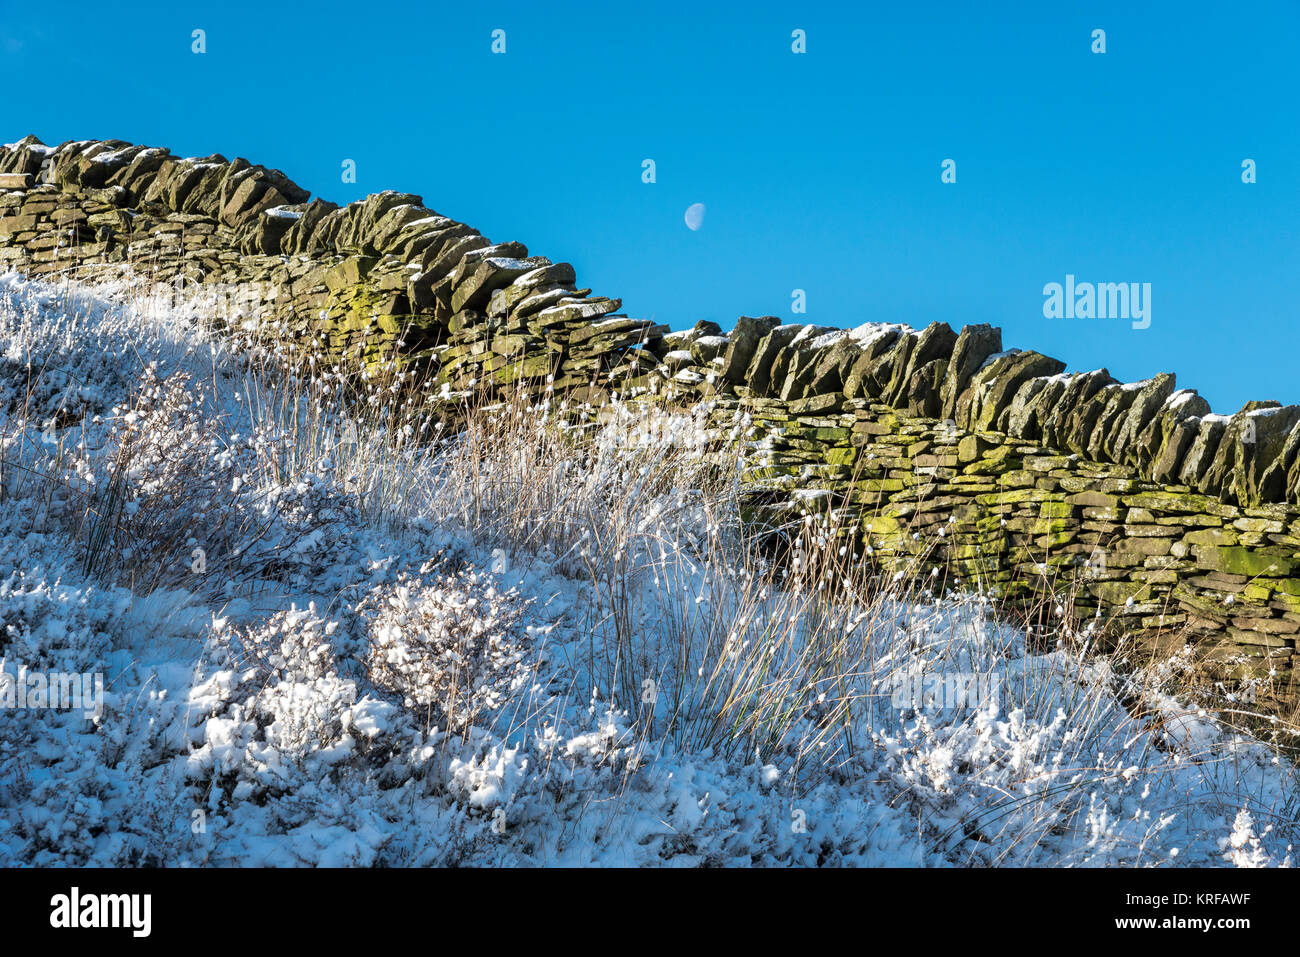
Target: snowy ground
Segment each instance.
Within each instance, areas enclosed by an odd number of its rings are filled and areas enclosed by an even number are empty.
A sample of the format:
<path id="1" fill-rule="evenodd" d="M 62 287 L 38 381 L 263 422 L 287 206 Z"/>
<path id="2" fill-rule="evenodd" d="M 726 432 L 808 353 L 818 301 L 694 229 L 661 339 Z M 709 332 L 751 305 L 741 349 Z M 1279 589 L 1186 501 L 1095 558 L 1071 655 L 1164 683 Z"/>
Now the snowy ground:
<path id="1" fill-rule="evenodd" d="M 1142 718 L 1119 704 L 1134 694 L 1108 665 L 1065 650 L 1029 655 L 1022 635 L 990 622 L 981 598 L 880 597 L 865 603 L 825 585 L 774 573 L 737 545 L 725 496 L 654 470 L 662 451 L 615 427 L 585 452 L 567 452 L 526 428 L 494 448 L 490 430 L 432 446 L 406 441 L 387 452 L 381 438 L 320 412 L 285 413 L 296 387 L 269 380 L 194 322 L 202 307 L 170 309 L 118 290 L 73 291 L 0 276 L 0 654 L 10 693 L 22 674 L 103 674 L 102 713 L 7 704 L 0 711 L 0 865 L 1084 865 L 1289 865 L 1300 806 L 1292 764 L 1145 687 Z M 977 675 L 980 701 L 901 702 L 896 691 L 921 675 Z"/>

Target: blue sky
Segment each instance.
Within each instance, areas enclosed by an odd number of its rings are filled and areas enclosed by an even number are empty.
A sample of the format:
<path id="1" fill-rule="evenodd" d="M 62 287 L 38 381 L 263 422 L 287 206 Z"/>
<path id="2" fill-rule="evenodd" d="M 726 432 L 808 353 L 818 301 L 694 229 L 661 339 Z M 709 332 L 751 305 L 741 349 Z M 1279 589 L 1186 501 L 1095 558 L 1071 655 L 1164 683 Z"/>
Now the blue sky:
<path id="1" fill-rule="evenodd" d="M 1103 366 L 1128 381 L 1171 370 L 1224 413 L 1260 397 L 1300 403 L 1300 3 L 1011 4 L 822 4 L 520 3 L 102 4 L 68 0 L 55 6 L 0 0 L 0 140 L 122 138 L 193 156 L 215 152 L 277 167 L 317 195 L 343 203 L 381 189 L 404 189 L 498 241 L 521 239 L 533 253 L 575 263 L 581 284 L 624 299 L 625 311 L 683 328 L 704 317 L 727 327 L 742 313 L 842 327 L 872 321 L 1000 324 L 1006 347 L 1037 348 L 1083 370 Z M 1070 273 L 1080 281 L 1152 283 L 1151 326 L 1138 331 L 1122 320 L 1044 318 L 1042 287 Z M 696 201 L 708 208 L 701 229 L 689 231 L 682 215 Z M 791 53 L 791 30 L 806 30 L 807 54 Z M 793 289 L 806 290 L 807 314 L 791 314 Z M 356 160 L 357 184 L 341 183 L 342 160 Z M 1242 184 L 1241 162 L 1256 160 L 1258 182 Z M 506 30 L 506 54 L 491 53 L 492 30 Z M 956 161 L 957 183 L 941 183 L 941 162 Z M 207 53 L 190 52 L 195 28 L 206 30 Z M 1092 30 L 1106 30 L 1106 53 L 1092 54 Z M 641 182 L 645 158 L 656 161 L 657 183 Z"/>

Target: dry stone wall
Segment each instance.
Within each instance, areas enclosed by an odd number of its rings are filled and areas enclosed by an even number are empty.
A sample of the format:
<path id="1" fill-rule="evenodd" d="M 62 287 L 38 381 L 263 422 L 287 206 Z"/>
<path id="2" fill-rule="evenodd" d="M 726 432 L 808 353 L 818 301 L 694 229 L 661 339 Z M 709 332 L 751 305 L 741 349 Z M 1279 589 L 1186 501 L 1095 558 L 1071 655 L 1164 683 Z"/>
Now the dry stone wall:
<path id="1" fill-rule="evenodd" d="M 344 207 L 310 197 L 279 171 L 220 156 L 185 158 L 119 141 L 83 141 L 48 147 L 31 137 L 0 149 L 0 269 L 91 279 L 130 270 L 165 282 L 234 286 L 248 294 L 245 324 L 335 361 L 416 371 L 433 401 L 450 408 L 523 390 L 597 407 L 614 391 L 630 400 L 650 396 L 696 410 L 719 442 L 736 435 L 751 448 L 749 481 L 762 519 L 828 512 L 856 551 L 890 571 L 944 568 L 945 576 L 1024 602 L 1066 586 L 1080 607 L 1157 650 L 1191 644 L 1204 672 L 1238 690 L 1256 686 L 1271 708 L 1294 705 L 1293 664 L 1300 627 L 1300 407 L 1260 401 L 1224 417 L 1166 373 L 1141 383 L 1119 383 L 1104 370 L 1066 374 L 1064 363 L 1033 351 L 1004 349 L 998 328 L 870 324 L 851 330 L 784 324 L 774 317 L 742 317 L 728 333 L 706 321 L 683 333 L 620 313 L 621 302 L 578 287 L 573 266 L 532 255 L 518 242 L 494 244 L 475 230 L 426 208 L 418 196 L 385 191 Z"/>

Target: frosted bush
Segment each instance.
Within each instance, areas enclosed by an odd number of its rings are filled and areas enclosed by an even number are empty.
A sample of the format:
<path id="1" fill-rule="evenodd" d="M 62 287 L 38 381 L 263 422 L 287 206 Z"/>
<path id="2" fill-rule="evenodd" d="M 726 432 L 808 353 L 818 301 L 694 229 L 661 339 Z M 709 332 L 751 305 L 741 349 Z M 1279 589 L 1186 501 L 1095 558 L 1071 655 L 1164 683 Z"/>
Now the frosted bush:
<path id="1" fill-rule="evenodd" d="M 293 608 L 276 612 L 260 626 L 237 634 L 234 638 L 234 645 L 244 663 L 251 664 L 267 682 L 311 683 L 322 679 L 333 670 L 335 657 L 330 638 L 338 628 L 337 622 L 322 620 L 317 614 L 315 604 L 305 609 Z"/>
<path id="2" fill-rule="evenodd" d="M 112 325 L 79 322 L 75 314 L 83 297 L 48 290 L 36 296 L 26 296 L 0 275 L 0 413 L 17 416 L 41 429 L 77 422 L 84 416 L 104 412 L 110 395 L 121 393 L 138 358 L 126 347 L 126 341 Z"/>
<path id="3" fill-rule="evenodd" d="M 1272 829 L 1271 825 L 1265 828 L 1262 834 L 1257 835 L 1253 817 L 1247 809 L 1242 808 L 1235 817 L 1232 830 L 1229 836 L 1220 840 L 1220 845 L 1224 859 L 1239 868 L 1257 868 L 1273 866 L 1278 862 L 1273 861 L 1263 846 L 1262 838 L 1267 836 Z M 1288 855 L 1282 866 L 1290 866 L 1290 856 Z"/>
<path id="4" fill-rule="evenodd" d="M 225 442 L 190 374 L 179 370 L 164 378 L 153 364 L 143 370 L 130 400 L 112 408 L 103 447 L 80 449 L 75 465 L 82 495 L 77 533 L 84 540 L 84 567 L 110 577 L 122 574 L 156 585 L 207 572 L 207 565 L 230 556 L 246 519 L 235 505 L 240 487 L 236 477 L 249 469 L 252 453 L 250 446 Z"/>
<path id="5" fill-rule="evenodd" d="M 261 625 L 241 632 L 218 631 L 218 638 L 225 635 L 235 653 L 235 663 L 253 672 L 244 679 L 254 690 L 245 703 L 246 713 L 262 725 L 267 746 L 290 754 L 335 745 L 341 733 L 340 714 L 358 698 L 355 683 L 340 678 L 330 638 L 338 624 L 322 620 L 314 604 L 305 609 L 293 608 L 276 612 Z"/>
<path id="6" fill-rule="evenodd" d="M 491 579 L 470 568 L 454 575 L 439 575 L 429 580 L 410 578 L 379 590 L 359 608 L 366 619 L 370 645 L 365 659 L 373 684 L 401 696 L 407 708 L 421 709 L 448 728 L 463 732 L 483 712 L 500 708 L 514 691 L 529 682 L 530 670 L 526 661 L 528 641 L 519 625 L 528 604 L 515 590 L 500 590 Z"/>

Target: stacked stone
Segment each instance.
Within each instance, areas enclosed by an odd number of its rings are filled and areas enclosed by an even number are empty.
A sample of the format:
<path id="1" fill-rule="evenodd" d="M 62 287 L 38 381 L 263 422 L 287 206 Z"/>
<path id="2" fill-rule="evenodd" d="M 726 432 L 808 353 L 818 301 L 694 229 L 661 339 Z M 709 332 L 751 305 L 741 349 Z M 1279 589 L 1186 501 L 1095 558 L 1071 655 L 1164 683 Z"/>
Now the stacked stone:
<path id="1" fill-rule="evenodd" d="M 120 141 L 82 141 L 48 147 L 30 137 L 0 149 L 0 266 L 35 275 L 115 276 L 130 270 L 161 281 L 239 287 L 241 308 L 224 315 L 232 324 L 351 369 L 410 369 L 447 417 L 461 414 L 466 403 L 544 391 L 575 407 L 598 406 L 611 395 L 706 408 L 717 437 L 745 435 L 752 454 L 748 479 L 772 522 L 827 510 L 856 547 L 890 570 L 944 566 L 956 578 L 1026 601 L 1070 582 L 1084 610 L 1097 609 L 1140 639 L 1158 645 L 1172 634 L 1190 634 L 1208 667 L 1224 678 L 1271 676 L 1286 687 L 1300 629 L 1300 407 L 1253 402 L 1231 417 L 1213 415 L 1205 401 L 1164 374 L 1137 384 L 1119 383 L 1104 370 L 1067 375 L 1060 361 L 1031 351 L 1004 350 L 997 328 L 872 324 L 853 330 L 783 324 L 774 317 L 742 317 L 729 333 L 709 321 L 682 332 L 619 313 L 622 302 L 579 289 L 572 265 L 530 255 L 521 242 L 494 244 L 473 229 L 427 209 L 419 196 L 385 191 L 344 207 L 314 199 L 276 170 L 218 156 L 190 159 Z"/>
<path id="2" fill-rule="evenodd" d="M 31 136 L 0 151 L 0 263 L 33 275 L 64 274 L 93 277 L 97 267 L 126 265 L 157 280 L 243 286 L 238 299 L 246 308 L 232 319 L 319 346 L 328 359 L 360 361 L 372 368 L 390 363 L 411 366 L 460 397 L 475 388 L 552 381 L 558 389 L 587 387 L 626 365 L 622 355 L 660 336 L 667 329 L 615 314 L 621 303 L 576 288 L 573 266 L 529 255 L 521 243 L 494 245 L 471 228 L 426 209 L 418 196 L 385 191 L 345 207 L 313 200 L 279 171 L 216 155 L 193 159 L 172 157 L 167 151 L 114 141 L 66 143 L 51 149 Z"/>
<path id="3" fill-rule="evenodd" d="M 1291 504 L 1259 502 L 1271 458 L 1244 440 L 1210 449 L 1197 437 L 1232 434 L 1195 393 L 1175 392 L 1172 375 L 1126 386 L 1099 372 L 1064 376 L 1062 363 L 1033 352 L 1002 351 L 999 332 L 986 326 L 968 327 L 956 336 L 943 325 L 921 330 L 879 325 L 849 334 L 764 320 L 740 321 L 754 347 L 724 351 L 708 371 L 719 390 L 734 380 L 734 401 L 719 403 L 714 425 L 720 432 L 741 418 L 754 429 L 752 484 L 784 494 L 766 515 L 778 524 L 792 513 L 829 509 L 861 531 L 860 545 L 883 567 L 915 573 L 942 566 L 953 577 L 1027 603 L 1074 591 L 1076 613 L 1102 612 L 1108 624 L 1156 650 L 1167 650 L 1171 636 L 1191 635 L 1206 670 L 1222 679 L 1269 678 L 1275 687 L 1288 688 L 1300 625 L 1300 510 Z M 1256 425 L 1254 443 L 1271 443 L 1290 468 L 1296 418 L 1273 403 L 1258 403 L 1237 420 L 1274 416 L 1292 432 Z M 669 372 L 706 369 L 676 348 L 666 358 Z M 669 346 L 709 333 L 699 329 L 664 338 Z M 1198 488 L 1170 480 L 1179 474 L 1201 479 Z M 703 384 L 682 401 L 710 398 Z"/>

